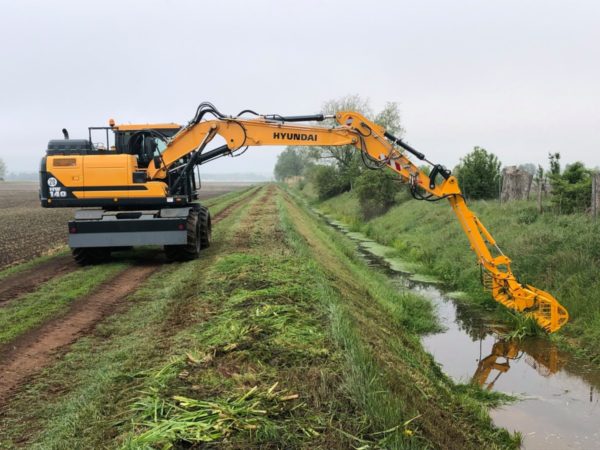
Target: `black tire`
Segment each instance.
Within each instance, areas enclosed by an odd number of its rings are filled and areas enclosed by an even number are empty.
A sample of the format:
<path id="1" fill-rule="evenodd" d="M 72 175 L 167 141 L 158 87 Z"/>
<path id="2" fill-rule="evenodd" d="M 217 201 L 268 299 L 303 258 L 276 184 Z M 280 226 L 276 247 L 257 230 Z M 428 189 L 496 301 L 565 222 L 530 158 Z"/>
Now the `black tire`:
<path id="1" fill-rule="evenodd" d="M 101 248 L 103 247 L 96 248 L 90 247 L 92 248 L 73 248 L 72 253 L 73 257 L 77 263 L 82 266 L 100 264 L 109 260 L 110 256 L 110 248 Z"/>
<path id="2" fill-rule="evenodd" d="M 199 231 L 200 243 L 201 249 L 205 249 L 210 247 L 211 242 L 212 238 L 212 233 L 211 218 L 210 213 L 207 207 L 201 205 L 199 212 Z"/>
<path id="3" fill-rule="evenodd" d="M 199 219 L 200 205 L 195 205 L 189 212 L 187 220 L 187 245 L 165 245 L 164 248 L 165 253 L 168 259 L 174 261 L 189 261 L 198 258 L 201 250 L 201 244 L 199 228 Z"/>

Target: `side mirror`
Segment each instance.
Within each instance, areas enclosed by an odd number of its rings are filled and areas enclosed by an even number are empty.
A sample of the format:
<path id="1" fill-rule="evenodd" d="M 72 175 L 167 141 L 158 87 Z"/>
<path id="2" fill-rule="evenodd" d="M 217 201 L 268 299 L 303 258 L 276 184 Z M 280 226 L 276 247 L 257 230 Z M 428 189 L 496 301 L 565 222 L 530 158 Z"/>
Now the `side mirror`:
<path id="1" fill-rule="evenodd" d="M 162 162 L 160 156 L 157 155 L 153 157 L 153 161 L 156 168 L 160 168 L 162 164 Z"/>

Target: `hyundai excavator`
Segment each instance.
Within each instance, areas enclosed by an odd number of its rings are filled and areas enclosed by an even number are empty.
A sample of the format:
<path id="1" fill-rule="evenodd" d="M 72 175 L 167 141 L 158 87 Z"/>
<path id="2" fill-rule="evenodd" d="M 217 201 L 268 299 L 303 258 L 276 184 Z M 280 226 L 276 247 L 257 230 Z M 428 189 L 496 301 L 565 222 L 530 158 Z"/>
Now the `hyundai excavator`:
<path id="1" fill-rule="evenodd" d="M 357 112 L 341 111 L 331 115 L 282 116 L 277 114 L 263 115 L 247 109 L 234 116 L 225 116 L 212 103 L 204 102 L 199 105 L 193 118 L 187 125 L 167 124 L 116 125 L 111 118 L 108 127 L 91 127 L 89 139 L 70 139 L 64 129 L 65 139 L 50 141 L 40 169 L 40 199 L 43 207 L 86 207 L 75 212 L 75 218 L 68 223 L 69 244 L 76 261 L 82 265 L 102 261 L 115 249 L 140 245 L 163 245 L 168 258 L 176 261 L 197 258 L 202 250 L 210 245 L 211 223 L 209 211 L 197 202 L 199 183 L 194 168 L 223 156 L 234 156 L 252 146 L 354 146 L 370 169 L 390 169 L 408 186 L 414 198 L 426 201 L 447 200 L 466 235 L 483 273 L 484 286 L 490 290 L 494 299 L 506 307 L 532 316 L 543 329 L 554 333 L 568 321 L 568 312 L 551 294 L 518 281 L 510 267 L 511 260 L 501 251 L 493 237 L 467 206 L 456 179 L 444 166 L 432 163 L 419 151 Z M 114 145 L 99 147 L 92 143 L 91 130 L 101 130 L 114 135 Z M 420 169 L 410 158 L 415 158 L 432 166 L 428 174 Z M 208 146 L 218 135 L 226 143 L 208 150 Z M 326 121 L 326 125 L 314 124 Z"/>

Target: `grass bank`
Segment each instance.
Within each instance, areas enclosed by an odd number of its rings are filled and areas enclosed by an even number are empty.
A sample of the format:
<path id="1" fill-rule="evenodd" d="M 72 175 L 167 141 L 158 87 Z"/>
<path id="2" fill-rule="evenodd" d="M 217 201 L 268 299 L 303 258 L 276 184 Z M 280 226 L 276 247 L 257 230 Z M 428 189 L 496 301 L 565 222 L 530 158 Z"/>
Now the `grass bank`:
<path id="1" fill-rule="evenodd" d="M 362 436 L 362 443 L 372 448 L 510 448 L 518 446 L 519 437 L 495 428 L 491 423 L 485 407 L 507 400 L 501 395 L 483 392 L 472 386 L 456 385 L 444 376 L 431 357 L 423 351 L 419 339 L 420 333 L 436 329 L 437 325 L 430 306 L 426 300 L 407 291 L 401 292 L 391 286 L 385 276 L 369 268 L 356 254 L 354 243 L 330 228 L 312 214 L 300 203 L 288 198 L 284 222 L 291 244 L 314 265 L 313 272 L 318 275 L 322 292 L 321 300 L 329 309 L 332 335 L 345 355 L 346 389 L 369 418 L 369 428 Z"/>
<path id="2" fill-rule="evenodd" d="M 557 216 L 551 213 L 538 213 L 533 202 L 514 202 L 501 205 L 495 201 L 475 201 L 469 205 L 491 232 L 503 250 L 513 261 L 513 269 L 522 281 L 551 292 L 569 311 L 571 320 L 563 331 L 551 337 L 593 360 L 600 361 L 600 280 L 597 272 L 600 265 L 600 223 L 583 214 Z M 393 247 L 400 257 L 421 263 L 428 272 L 440 278 L 451 288 L 466 291 L 472 300 L 487 306 L 495 305 L 488 293 L 482 290 L 479 271 L 474 255 L 449 205 L 443 202 L 433 204 L 411 200 L 394 207 L 384 215 L 365 222 L 360 219 L 358 201 L 352 194 L 346 193 L 318 205 L 321 210 L 336 217 L 380 243 Z M 498 310 L 504 313 L 503 308 L 498 305 Z"/>

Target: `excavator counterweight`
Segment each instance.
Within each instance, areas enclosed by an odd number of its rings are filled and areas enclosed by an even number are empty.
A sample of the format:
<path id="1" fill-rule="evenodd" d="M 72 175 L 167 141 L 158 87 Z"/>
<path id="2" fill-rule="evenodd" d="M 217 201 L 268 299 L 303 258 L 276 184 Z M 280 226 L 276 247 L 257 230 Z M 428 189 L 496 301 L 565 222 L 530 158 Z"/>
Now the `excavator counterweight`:
<path id="1" fill-rule="evenodd" d="M 226 116 L 210 103 L 201 103 L 193 119 L 184 127 L 174 124 L 136 125 L 111 125 L 101 129 L 113 132 L 115 145 L 110 148 L 98 148 L 90 140 L 73 140 L 67 139 L 50 141 L 47 154 L 43 159 L 40 174 L 40 198 L 43 207 L 93 207 L 76 212 L 75 221 L 69 222 L 69 242 L 77 261 L 88 264 L 106 257 L 113 248 L 136 245 L 164 245 L 168 256 L 173 259 L 188 259 L 197 257 L 202 249 L 210 244 L 210 216 L 207 209 L 197 203 L 199 183 L 195 168 L 222 156 L 231 155 L 250 146 L 291 145 L 307 147 L 352 145 L 362 153 L 364 162 L 372 168 L 392 170 L 407 185 L 415 199 L 427 201 L 448 200 L 475 253 L 483 274 L 484 285 L 490 290 L 494 299 L 506 307 L 531 316 L 548 332 L 555 332 L 568 321 L 568 313 L 550 293 L 519 283 L 510 268 L 510 259 L 502 253 L 492 236 L 468 207 L 455 177 L 441 165 L 432 163 L 420 152 L 357 112 L 343 111 L 331 116 L 317 115 L 296 116 L 262 115 L 246 109 L 236 116 Z M 428 175 L 411 160 L 408 154 L 432 166 Z M 207 147 L 217 135 L 223 138 L 226 144 L 207 151 Z M 311 123 L 332 119 L 336 126 L 319 126 Z"/>

